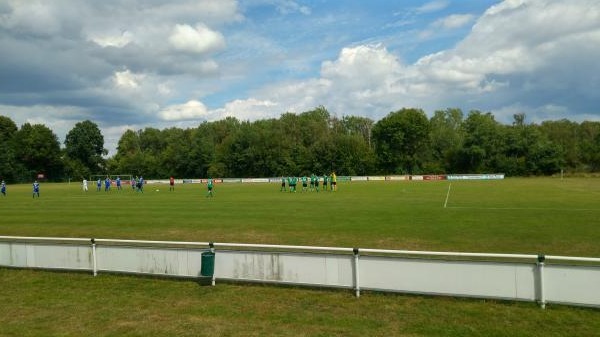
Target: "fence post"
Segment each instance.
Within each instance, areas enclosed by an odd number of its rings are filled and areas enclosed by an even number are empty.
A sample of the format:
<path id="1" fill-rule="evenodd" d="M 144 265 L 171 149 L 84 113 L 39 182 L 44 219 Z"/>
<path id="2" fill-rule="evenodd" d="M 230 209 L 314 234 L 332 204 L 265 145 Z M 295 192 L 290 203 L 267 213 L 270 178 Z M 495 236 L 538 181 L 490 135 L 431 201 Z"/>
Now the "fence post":
<path id="1" fill-rule="evenodd" d="M 215 254 L 214 242 L 209 242 L 209 246 L 210 250 L 211 253 Z M 215 286 L 215 277 L 214 268 L 213 271 L 211 283 L 212 286 Z M 216 255 L 212 255 L 214 256 L 213 264 L 213 268 L 216 267 L 216 262 L 215 264 L 216 259 Z"/>
<path id="2" fill-rule="evenodd" d="M 93 268 L 93 275 L 94 277 L 97 276 L 97 261 L 96 250 L 96 246 L 95 239 L 93 238 L 91 239 L 92 249 Z"/>
<path id="3" fill-rule="evenodd" d="M 354 258 L 354 275 L 355 293 L 357 298 L 360 297 L 359 267 L 359 248 L 353 248 Z"/>
<path id="4" fill-rule="evenodd" d="M 537 260 L 538 271 L 539 281 L 539 303 L 541 308 L 545 310 L 546 304 L 545 294 L 544 283 L 544 269 L 545 255 L 541 254 L 539 254 Z"/>

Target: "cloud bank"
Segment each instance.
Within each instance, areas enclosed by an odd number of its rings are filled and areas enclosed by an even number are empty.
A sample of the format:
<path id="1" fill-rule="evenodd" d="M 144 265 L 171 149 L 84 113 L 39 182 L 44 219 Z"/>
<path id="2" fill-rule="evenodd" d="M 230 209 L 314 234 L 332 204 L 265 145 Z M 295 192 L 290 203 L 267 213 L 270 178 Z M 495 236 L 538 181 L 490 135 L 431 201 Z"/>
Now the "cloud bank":
<path id="1" fill-rule="evenodd" d="M 377 120 L 402 107 L 420 107 L 428 112 L 449 107 L 493 111 L 501 121 L 508 122 L 514 113 L 525 112 L 529 121 L 564 118 L 599 120 L 600 60 L 600 8 L 596 0 L 547 1 L 511 0 L 496 2 L 480 12 L 469 11 L 450 1 L 432 1 L 413 8 L 390 9 L 390 2 L 377 2 L 349 13 L 351 6 L 334 3 L 344 10 L 312 2 L 280 1 L 186 0 L 157 3 L 142 1 L 32 1 L 4 0 L 0 5 L 0 114 L 13 118 L 17 123 L 34 122 L 45 123 L 62 137 L 77 122 L 87 118 L 100 124 L 112 155 L 121 132 L 127 128 L 187 126 L 231 116 L 246 120 L 276 117 L 285 112 L 303 112 L 322 105 L 335 114 L 365 116 Z M 450 36 L 461 36 L 447 47 L 434 48 Z M 418 53 L 421 43 L 434 51 Z M 408 50 L 413 53 L 409 63 L 404 56 Z M 379 7 L 380 12 L 366 20 Z"/>

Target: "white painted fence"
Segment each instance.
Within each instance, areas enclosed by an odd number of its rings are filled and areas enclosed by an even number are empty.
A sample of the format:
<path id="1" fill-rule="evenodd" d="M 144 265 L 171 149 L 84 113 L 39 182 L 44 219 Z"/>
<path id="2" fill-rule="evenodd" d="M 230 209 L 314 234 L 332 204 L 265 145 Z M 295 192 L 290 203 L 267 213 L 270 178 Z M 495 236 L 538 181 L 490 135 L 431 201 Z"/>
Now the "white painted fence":
<path id="1" fill-rule="evenodd" d="M 95 239 L 21 237 L 0 236 L 0 266 L 7 267 L 89 271 L 95 275 L 99 272 L 127 273 L 195 278 L 201 276 L 202 253 L 211 247 L 216 251 L 212 281 L 221 280 L 301 285 L 353 289 L 358 297 L 363 290 L 529 301 L 538 301 L 543 308 L 548 303 L 559 303 L 580 306 L 600 307 L 600 258 L 587 258 L 556 256 L 409 251 L 323 247 L 287 246 L 224 243 L 147 241 Z"/>

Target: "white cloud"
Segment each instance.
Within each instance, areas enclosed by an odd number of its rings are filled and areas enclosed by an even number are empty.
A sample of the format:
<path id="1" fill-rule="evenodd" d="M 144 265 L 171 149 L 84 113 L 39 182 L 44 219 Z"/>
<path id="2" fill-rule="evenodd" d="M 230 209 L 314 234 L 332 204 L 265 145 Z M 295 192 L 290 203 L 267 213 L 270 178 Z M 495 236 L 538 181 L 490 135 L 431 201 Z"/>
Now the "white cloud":
<path id="1" fill-rule="evenodd" d="M 135 89 L 140 87 L 140 83 L 144 78 L 145 76 L 141 74 L 134 74 L 127 70 L 119 71 L 114 73 L 113 79 L 114 83 L 118 88 L 131 89 Z"/>
<path id="2" fill-rule="evenodd" d="M 62 146 L 66 135 L 74 126 L 78 122 L 86 119 L 90 119 L 90 115 L 84 108 L 73 106 L 41 105 L 24 106 L 0 105 L 0 115 L 10 117 L 15 123 L 19 127 L 25 123 L 36 124 L 42 124 L 50 128 L 59 139 Z"/>
<path id="3" fill-rule="evenodd" d="M 188 25 L 183 25 L 177 24 L 174 28 L 169 38 L 169 41 L 174 48 L 181 51 L 201 54 L 208 53 L 220 50 L 225 47 L 225 40 L 222 34 L 213 30 L 202 24 L 197 24 L 195 28 Z"/>
<path id="4" fill-rule="evenodd" d="M 348 89 L 367 88 L 371 88 L 388 84 L 397 76 L 400 69 L 400 64 L 398 60 L 395 56 L 388 52 L 384 45 L 364 45 L 348 48 L 343 48 L 339 55 L 337 60 L 333 62 L 329 61 L 323 62 L 321 69 L 321 76 L 325 79 L 331 80 L 335 83 L 336 87 Z"/>
<path id="5" fill-rule="evenodd" d="M 589 61 L 600 55 L 600 16 L 590 1 L 579 0 L 574 6 L 569 2 L 538 3 L 534 1 L 508 2 L 492 7 L 476 21 L 470 33 L 453 48 L 424 56 L 411 64 L 404 64 L 382 44 L 357 46 L 342 48 L 337 58 L 321 62 L 320 76 L 299 81 L 276 82 L 254 90 L 247 99 L 235 99 L 216 109 L 208 110 L 204 104 L 196 100 L 155 110 L 161 120 L 171 122 L 189 120 L 216 120 L 231 116 L 244 120 L 277 117 L 284 112 L 303 112 L 322 104 L 335 113 L 365 115 L 377 120 L 389 112 L 405 106 L 415 106 L 431 111 L 452 106 L 482 109 L 506 109 L 499 112 L 511 118 L 511 111 L 520 107 L 528 108 L 533 113 L 550 115 L 551 107 L 566 107 L 568 102 L 527 103 L 540 91 L 563 90 L 564 84 L 552 77 L 554 69 L 568 69 L 574 60 L 588 60 L 585 66 L 595 69 L 599 67 Z M 218 34 L 205 27 L 209 31 L 203 31 L 201 26 L 178 25 L 171 32 L 171 43 L 182 50 L 207 53 L 211 46 L 220 45 Z M 167 85 L 158 79 L 153 79 L 151 84 L 144 84 L 143 95 L 136 99 L 148 99 L 158 106 L 162 106 L 161 100 L 153 95 L 164 96 L 181 95 L 181 88 L 191 86 L 193 82 L 174 82 Z M 431 26 L 440 29 L 455 29 L 471 23 L 476 19 L 468 14 L 455 14 L 436 20 Z M 120 75 L 121 86 L 133 89 L 141 83 L 139 75 L 124 70 Z M 205 72 L 218 70 L 218 64 L 212 60 L 203 60 L 194 64 Z M 191 97 L 202 97 L 211 93 L 209 88 L 185 88 Z M 448 3 L 440 0 L 421 7 L 422 11 L 443 9 Z M 216 39 L 200 40 L 207 33 Z"/>
<path id="6" fill-rule="evenodd" d="M 515 113 L 526 113 L 526 123 L 540 123 L 549 120 L 558 120 L 563 118 L 570 113 L 569 108 L 565 106 L 553 104 L 545 104 L 538 106 L 524 104 L 520 102 L 517 102 L 495 109 L 494 114 L 497 120 L 508 122 L 513 121 Z M 598 118 L 588 114 L 582 114 L 577 116 L 573 116 L 569 118 L 572 121 L 581 122 L 585 120 L 593 120 Z"/>
<path id="7" fill-rule="evenodd" d="M 0 26 L 10 29 L 14 29 L 22 32 L 28 34 L 45 37 L 54 35 L 60 32 L 62 28 L 60 17 L 57 12 L 57 8 L 48 2 L 42 1 L 8 1 L 11 11 L 10 15 L 4 15 L 0 17 Z"/>
<path id="8" fill-rule="evenodd" d="M 191 100 L 183 104 L 169 106 L 159 112 L 160 118 L 167 121 L 178 121 L 182 120 L 203 119 L 208 116 L 208 111 L 206 107 L 202 102 L 195 100 Z"/>
<path id="9" fill-rule="evenodd" d="M 79 121 L 89 118 L 117 136 L 123 124 L 129 127 L 164 127 L 234 116 L 242 120 L 277 117 L 284 112 L 303 112 L 320 105 L 339 115 L 363 115 L 377 120 L 390 112 L 405 106 L 420 107 L 429 112 L 447 107 L 474 108 L 490 111 L 499 110 L 509 118 L 513 109 L 522 109 L 533 121 L 530 111 L 541 116 L 596 116 L 600 83 L 600 8 L 597 0 L 564 0 L 560 1 L 512 0 L 499 2 L 477 18 L 467 14 L 442 15 L 453 8 L 447 0 L 431 1 L 417 8 L 398 3 L 396 16 L 402 29 L 365 29 L 360 35 L 351 29 L 320 34 L 334 26 L 344 28 L 342 20 L 356 17 L 355 27 L 368 23 L 372 28 L 385 26 L 365 13 L 318 12 L 294 0 L 252 0 L 251 5 L 233 0 L 115 1 L 82 1 L 0 0 L 0 77 L 12 79 L 0 83 L 0 103 L 21 114 L 15 114 L 0 105 L 0 113 L 19 121 L 44 119 L 46 124 L 65 130 L 60 120 Z M 246 15 L 254 15 L 253 9 L 265 5 L 288 16 L 244 18 L 244 9 L 250 8 Z M 465 32 L 471 24 L 471 29 L 459 43 L 441 50 L 448 36 Z M 300 32 L 290 38 L 287 28 L 273 31 L 282 21 Z M 424 29 L 436 40 L 418 40 L 419 31 Z M 420 26 L 424 18 L 433 21 L 429 26 Z"/>
<path id="10" fill-rule="evenodd" d="M 419 13 L 427 13 L 439 11 L 444 9 L 449 6 L 449 2 L 446 0 L 435 0 L 430 2 L 429 2 L 417 8 L 416 12 Z"/>
<path id="11" fill-rule="evenodd" d="M 362 45 L 343 49 L 336 60 L 323 62 L 321 69 L 321 77 L 302 81 L 275 84 L 264 87 L 259 91 L 254 92 L 254 98 L 246 100 L 237 100 L 228 104 L 218 116 L 230 115 L 245 119 L 251 119 L 277 117 L 284 112 L 298 113 L 310 110 L 322 104 L 335 114 L 356 114 L 365 115 L 375 118 L 383 111 L 389 112 L 387 107 L 395 105 L 398 101 L 400 90 L 406 90 L 405 86 L 400 87 L 394 84 L 400 79 L 405 78 L 411 75 L 409 70 L 404 67 L 395 56 L 388 51 L 383 45 Z"/>
<path id="12" fill-rule="evenodd" d="M 474 18 L 474 16 L 470 14 L 455 14 L 436 20 L 433 24 L 434 27 L 440 27 L 444 29 L 454 29 L 462 27 L 472 22 Z"/>
<path id="13" fill-rule="evenodd" d="M 90 40 L 102 47 L 114 47 L 121 48 L 133 41 L 133 35 L 128 31 L 124 31 L 119 34 L 109 35 L 103 34 L 105 35 L 91 36 L 89 38 Z"/>
<path id="14" fill-rule="evenodd" d="M 457 29 L 465 26 L 469 24 L 473 21 L 475 17 L 470 14 L 454 14 L 439 19 L 430 24 L 427 28 L 419 32 L 418 35 L 419 39 L 424 40 L 428 39 L 437 34 L 435 33 L 442 33 L 446 32 L 450 30 Z"/>
<path id="15" fill-rule="evenodd" d="M 290 0 L 280 0 L 276 2 L 276 4 L 277 8 L 280 13 L 284 14 L 288 14 L 298 12 L 305 15 L 310 15 L 311 11 L 310 7 L 301 5 L 298 2 Z"/>
<path id="16" fill-rule="evenodd" d="M 588 69 L 598 69 L 598 65 L 590 60 L 600 55 L 600 10 L 589 1 L 557 2 L 547 3 L 532 1 L 508 1 L 489 9 L 477 22 L 468 36 L 454 48 L 423 57 L 414 64 L 414 68 L 421 76 L 422 81 L 429 89 L 430 93 L 441 92 L 445 95 L 455 94 L 454 99 L 465 96 L 509 91 L 516 95 L 525 88 L 531 96 L 537 93 L 546 94 L 548 90 L 569 90 L 564 84 L 564 78 L 557 78 L 560 69 L 572 68 L 573 63 Z M 489 104 L 499 97 L 489 96 Z M 548 81 L 538 81 L 539 78 L 554 78 Z M 578 77 L 574 72 L 566 77 Z"/>
<path id="17" fill-rule="evenodd" d="M 516 111 L 551 118 L 569 113 L 569 108 L 584 103 L 565 94 L 571 90 L 588 95 L 587 102 L 597 101 L 597 94 L 592 94 L 589 85 L 598 89 L 600 67 L 597 61 L 600 57 L 600 7 L 594 5 L 594 1 L 579 0 L 566 2 L 510 1 L 491 8 L 477 21 L 469 35 L 454 48 L 424 56 L 411 65 L 402 64 L 395 55 L 381 45 L 362 45 L 343 48 L 337 58 L 322 63 L 320 77 L 292 83 L 280 83 L 268 86 L 254 95 L 255 99 L 276 102 L 287 111 L 306 111 L 322 104 L 335 113 L 365 115 L 378 119 L 388 113 L 404 106 L 415 106 L 431 111 L 448 107 L 460 107 L 466 109 L 498 110 L 509 121 Z M 474 20 L 470 15 L 445 17 L 436 24 L 444 28 L 456 28 Z M 435 2 L 441 7 L 443 2 Z"/>
<path id="18" fill-rule="evenodd" d="M 280 108 L 278 104 L 268 100 L 260 100 L 253 98 L 243 100 L 239 99 L 228 103 L 222 108 L 211 111 L 212 115 L 211 120 L 219 120 L 228 117 L 234 117 L 240 120 L 253 120 L 278 116 L 278 115 L 282 113 L 279 109 Z"/>

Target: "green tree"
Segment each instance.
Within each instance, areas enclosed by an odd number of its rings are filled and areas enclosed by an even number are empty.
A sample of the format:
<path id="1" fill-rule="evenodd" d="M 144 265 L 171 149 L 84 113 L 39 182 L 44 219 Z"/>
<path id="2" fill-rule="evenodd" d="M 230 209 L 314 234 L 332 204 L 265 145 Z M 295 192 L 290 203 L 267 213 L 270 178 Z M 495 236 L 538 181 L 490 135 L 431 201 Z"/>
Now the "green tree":
<path id="1" fill-rule="evenodd" d="M 595 159 L 600 149 L 597 144 L 597 140 L 600 134 L 600 122 L 584 121 L 579 125 L 578 132 L 578 141 L 579 157 L 582 168 L 582 170 L 594 172 L 600 169 Z"/>
<path id="2" fill-rule="evenodd" d="M 59 180 L 63 178 L 63 168 L 60 145 L 58 138 L 49 128 L 44 125 L 38 124 L 33 125 L 26 123 L 15 133 L 15 150 L 17 160 L 21 162 L 25 170 L 20 178 L 24 181 L 34 179 L 38 173 L 43 173 L 49 180 Z"/>
<path id="3" fill-rule="evenodd" d="M 14 139 L 18 129 L 15 123 L 8 117 L 0 116 L 0 179 L 8 181 L 17 181 L 18 173 L 23 170 L 17 162 L 15 156 L 15 148 Z"/>
<path id="4" fill-rule="evenodd" d="M 373 151 L 368 144 L 360 134 L 338 134 L 334 136 L 333 143 L 333 166 L 332 171 L 335 171 L 339 175 L 367 175 L 374 170 L 376 158 Z"/>
<path id="5" fill-rule="evenodd" d="M 528 159 L 534 159 L 528 157 L 531 143 L 532 145 L 537 139 L 538 132 L 533 125 L 527 125 L 525 122 L 525 114 L 520 113 L 513 115 L 514 120 L 512 125 L 508 126 L 503 126 L 502 131 L 504 142 L 503 148 L 505 157 L 498 160 L 497 167 L 499 171 L 511 176 L 520 176 L 530 174 L 528 168 Z"/>
<path id="6" fill-rule="evenodd" d="M 71 168 L 70 173 L 75 177 L 87 177 L 91 174 L 101 172 L 104 168 L 104 161 L 102 156 L 107 154 L 107 150 L 104 147 L 104 138 L 100 130 L 96 124 L 88 120 L 77 123 L 67 134 L 65 140 L 65 152 L 68 158 L 71 162 L 69 166 Z"/>
<path id="7" fill-rule="evenodd" d="M 579 125 L 576 123 L 565 119 L 555 121 L 545 121 L 541 123 L 540 128 L 543 134 L 545 134 L 550 141 L 558 146 L 561 154 L 563 155 L 562 161 L 568 170 L 583 170 L 584 168 L 581 159 L 578 132 L 579 134 Z"/>
<path id="8" fill-rule="evenodd" d="M 149 127 L 139 131 L 139 137 L 141 152 L 141 160 L 139 161 L 140 173 L 143 176 L 147 178 L 163 178 L 167 176 L 167 174 L 160 165 L 162 154 L 167 144 L 162 131 L 158 129 Z"/>
<path id="9" fill-rule="evenodd" d="M 189 177 L 205 177 L 209 176 L 208 171 L 212 164 L 215 163 L 216 131 L 213 123 L 204 122 L 196 128 L 191 130 L 191 147 L 189 150 L 189 158 L 186 170 Z M 214 174 L 215 177 L 224 175 L 221 174 Z"/>
<path id="10" fill-rule="evenodd" d="M 299 142 L 294 142 L 291 151 L 290 156 L 296 164 L 297 169 L 292 171 L 292 174 L 303 175 L 308 175 L 318 172 L 324 173 L 331 172 L 333 163 L 336 159 L 334 151 L 333 136 L 335 132 L 334 124 L 337 120 L 331 117 L 330 113 L 323 107 L 320 106 L 310 111 L 304 112 L 298 115 L 296 127 L 298 132 Z"/>
<path id="11" fill-rule="evenodd" d="M 348 134 L 357 135 L 361 136 L 370 149 L 372 146 L 371 142 L 372 138 L 372 132 L 374 121 L 370 119 L 365 117 L 355 116 L 344 116 L 341 121 L 342 124 L 345 130 Z"/>
<path id="12" fill-rule="evenodd" d="M 457 171 L 465 173 L 481 173 L 495 171 L 497 162 L 503 160 L 498 156 L 503 154 L 503 150 L 504 140 L 501 125 L 496 121 L 491 113 L 485 113 L 475 110 L 470 112 L 463 124 L 463 128 L 465 135 L 464 144 L 458 155 L 457 162 Z"/>
<path id="13" fill-rule="evenodd" d="M 140 143 L 139 133 L 132 130 L 126 130 L 118 141 L 117 152 L 110 162 L 112 162 L 110 166 L 111 170 L 125 174 L 129 173 L 135 175 L 143 174 L 142 168 L 138 165 L 142 160 L 142 155 Z"/>
<path id="14" fill-rule="evenodd" d="M 548 140 L 542 138 L 532 144 L 528 152 L 527 163 L 527 173 L 537 175 L 549 175 L 554 174 L 560 171 L 564 164 L 560 147 Z"/>
<path id="15" fill-rule="evenodd" d="M 189 129 L 184 130 L 177 128 L 171 128 L 161 131 L 165 140 L 166 146 L 161 154 L 161 170 L 165 178 L 172 175 L 176 177 L 193 177 L 189 175 L 188 176 L 189 158 L 191 139 L 191 130 Z"/>
<path id="16" fill-rule="evenodd" d="M 154 128 L 144 128 L 146 129 L 136 131 L 128 130 L 122 135 L 118 143 L 117 152 L 112 167 L 117 169 L 121 173 L 130 173 L 136 175 L 140 175 L 146 178 L 164 178 L 170 174 L 168 169 L 162 166 L 164 161 L 163 154 L 167 145 L 167 141 L 161 130 Z"/>
<path id="17" fill-rule="evenodd" d="M 456 171 L 455 169 L 458 154 L 463 145 L 464 139 L 464 131 L 462 126 L 463 122 L 463 113 L 460 109 L 452 108 L 436 111 L 430 120 L 431 161 L 429 166 L 433 173 L 443 173 Z"/>
<path id="18" fill-rule="evenodd" d="M 4 143 L 5 142 L 12 140 L 12 138 L 18 130 L 17 126 L 16 125 L 13 120 L 8 117 L 4 116 L 0 116 L 0 142 Z"/>
<path id="19" fill-rule="evenodd" d="M 232 176 L 231 173 L 236 164 L 236 153 L 232 151 L 232 145 L 235 140 L 240 129 L 240 123 L 238 119 L 234 117 L 228 117 L 223 120 L 217 121 L 210 124 L 212 130 L 211 134 L 212 138 L 212 144 L 214 144 L 214 148 L 206 150 L 212 152 L 208 155 L 212 160 L 208 163 L 207 176 L 216 177 L 223 177 Z"/>
<path id="20" fill-rule="evenodd" d="M 598 134 L 597 134 L 591 147 L 589 150 L 589 164 L 594 172 L 596 172 L 600 171 L 600 133 Z"/>
<path id="21" fill-rule="evenodd" d="M 281 114 L 279 121 L 279 131 L 281 138 L 279 139 L 278 150 L 278 154 L 280 157 L 280 169 L 279 167 L 280 174 L 287 175 L 299 175 L 302 169 L 299 163 L 298 159 L 301 154 L 300 149 L 304 146 L 303 133 L 301 129 L 301 124 L 299 116 L 293 113 L 288 113 Z"/>
<path id="22" fill-rule="evenodd" d="M 406 173 L 411 174 L 420 172 L 425 160 L 427 154 L 429 143 L 429 131 L 430 127 L 429 122 L 423 110 L 411 108 L 406 108 L 389 114 L 374 125 L 372 132 L 375 145 L 375 150 L 380 167 L 380 169 L 386 173 Z"/>
<path id="23" fill-rule="evenodd" d="M 512 125 L 506 125 L 501 127 L 501 132 L 504 143 L 502 146 L 504 156 L 498 155 L 496 165 L 496 171 L 503 172 L 510 176 L 545 175 L 555 173 L 560 170 L 560 166 L 562 162 L 562 155 L 558 146 L 551 141 L 542 132 L 538 125 L 525 123 L 526 117 L 524 113 L 520 113 L 513 116 L 514 120 Z"/>

